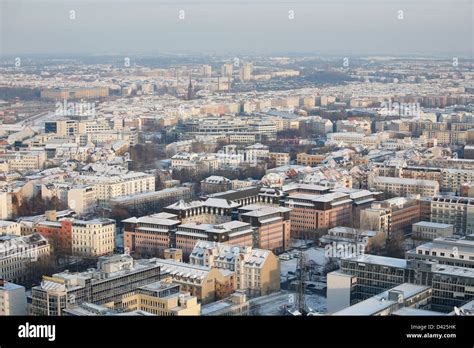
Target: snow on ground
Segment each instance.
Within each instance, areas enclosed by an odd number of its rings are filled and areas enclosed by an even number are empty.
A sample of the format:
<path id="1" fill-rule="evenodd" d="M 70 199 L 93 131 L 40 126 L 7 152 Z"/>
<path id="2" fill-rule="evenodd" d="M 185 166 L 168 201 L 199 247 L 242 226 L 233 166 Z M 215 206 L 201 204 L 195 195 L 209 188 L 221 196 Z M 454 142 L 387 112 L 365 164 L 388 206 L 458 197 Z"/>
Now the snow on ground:
<path id="1" fill-rule="evenodd" d="M 315 262 L 318 266 L 324 267 L 328 259 L 325 256 L 325 249 L 321 248 L 316 248 L 312 247 L 304 251 L 305 258 L 307 263 L 311 261 Z M 293 258 L 289 260 L 280 260 L 280 267 L 281 277 L 285 278 L 293 275 L 287 273 L 292 271 L 294 276 L 296 274 L 296 270 L 299 258 Z M 291 254 L 292 252 L 287 253 Z"/>
<path id="2" fill-rule="evenodd" d="M 252 314 L 265 315 L 283 315 L 282 308 L 284 307 L 291 308 L 294 304 L 297 295 L 293 292 L 281 291 L 280 292 L 256 298 L 251 300 L 251 310 Z M 323 297 L 316 294 L 305 294 L 305 301 L 307 308 L 315 312 L 324 313 L 326 312 L 326 298 Z"/>

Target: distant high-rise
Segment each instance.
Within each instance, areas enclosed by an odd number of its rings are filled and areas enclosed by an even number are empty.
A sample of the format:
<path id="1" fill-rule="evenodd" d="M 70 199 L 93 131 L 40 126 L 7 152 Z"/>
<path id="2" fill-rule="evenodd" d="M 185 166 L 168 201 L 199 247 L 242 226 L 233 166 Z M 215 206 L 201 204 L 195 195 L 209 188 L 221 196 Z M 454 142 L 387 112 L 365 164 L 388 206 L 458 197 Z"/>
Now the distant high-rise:
<path id="1" fill-rule="evenodd" d="M 240 79 L 243 81 L 248 81 L 252 79 L 253 68 L 253 64 L 251 63 L 245 63 L 241 69 L 240 72 Z"/>
<path id="2" fill-rule="evenodd" d="M 205 77 L 210 77 L 212 74 L 212 67 L 209 65 L 203 65 L 202 68 L 202 75 Z"/>
<path id="3" fill-rule="evenodd" d="M 221 68 L 221 74 L 222 76 L 227 77 L 232 76 L 233 72 L 233 65 L 231 64 L 223 64 Z"/>

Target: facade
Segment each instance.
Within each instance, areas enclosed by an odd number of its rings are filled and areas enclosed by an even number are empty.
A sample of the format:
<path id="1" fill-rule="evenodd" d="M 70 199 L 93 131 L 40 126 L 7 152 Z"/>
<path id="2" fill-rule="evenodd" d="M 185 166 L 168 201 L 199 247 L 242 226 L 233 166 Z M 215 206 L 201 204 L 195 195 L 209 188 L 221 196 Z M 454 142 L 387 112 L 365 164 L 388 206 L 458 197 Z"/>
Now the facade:
<path id="1" fill-rule="evenodd" d="M 62 316 L 64 310 L 77 304 L 88 302 L 101 305 L 122 300 L 122 296 L 141 286 L 158 281 L 161 277 L 160 266 L 148 260 L 142 260 L 134 261 L 130 255 L 115 255 L 108 257 L 100 257 L 96 268 L 80 273 L 72 273 L 66 272 L 55 274 L 51 277 L 43 276 L 42 284 L 32 288 L 32 314 L 43 316 Z"/>
<path id="2" fill-rule="evenodd" d="M 249 246 L 253 246 L 254 240 L 254 229 L 249 223 L 238 221 L 230 221 L 225 223 L 217 225 L 209 224 L 192 223 L 182 224 L 177 227 L 176 236 L 176 248 L 181 249 L 185 259 L 190 255 L 197 241 L 213 241 L 230 244 L 243 247 Z"/>
<path id="3" fill-rule="evenodd" d="M 436 261 L 440 264 L 442 264 L 459 267 L 474 268 L 474 236 L 462 237 L 456 237 L 442 237 L 436 238 L 431 242 L 425 243 L 418 246 L 414 249 L 406 252 L 406 259 L 425 260 L 429 260 Z"/>
<path id="4" fill-rule="evenodd" d="M 88 257 L 95 257 L 110 254 L 115 250 L 115 236 L 116 230 L 115 221 L 110 219 L 96 219 L 87 221 L 79 220 L 75 220 L 72 225 L 72 252 L 74 255 Z"/>
<path id="5" fill-rule="evenodd" d="M 457 234 L 465 235 L 474 233 L 474 199 L 456 196 L 435 196 L 431 201 L 431 222 L 450 224 L 454 226 L 454 233 Z"/>
<path id="6" fill-rule="evenodd" d="M 232 188 L 232 184 L 231 180 L 221 176 L 211 176 L 201 181 L 201 190 L 203 194 L 210 194 L 219 192 L 223 192 L 231 189 Z"/>
<path id="7" fill-rule="evenodd" d="M 389 194 L 396 196 L 402 196 L 413 195 L 418 194 L 422 196 L 436 196 L 439 192 L 439 182 L 431 180 L 426 180 L 408 179 L 402 178 L 384 177 L 380 176 L 372 179 L 372 182 L 368 184 L 374 189 L 378 191 L 382 191 Z"/>
<path id="8" fill-rule="evenodd" d="M 17 235 L 17 236 L 21 235 L 21 227 L 19 223 L 11 221 L 6 221 L 0 220 L 0 236 L 5 235 Z"/>
<path id="9" fill-rule="evenodd" d="M 190 187 L 173 187 L 171 188 L 166 188 L 158 191 L 146 192 L 125 196 L 121 196 L 113 198 L 108 201 L 108 206 L 113 209 L 113 207 L 123 207 L 133 211 L 147 210 L 148 211 L 153 209 L 157 211 L 169 205 L 181 200 L 189 200 L 192 195 L 192 191 Z"/>
<path id="10" fill-rule="evenodd" d="M 297 156 L 297 164 L 300 165 L 313 167 L 318 165 L 320 164 L 326 159 L 327 155 L 311 154 L 302 153 L 298 153 Z"/>
<path id="11" fill-rule="evenodd" d="M 172 260 L 152 259 L 154 263 L 160 267 L 164 273 L 169 274 L 173 283 L 179 284 L 182 290 L 188 292 L 193 296 L 196 296 L 202 305 L 225 298 L 234 292 L 236 287 L 236 279 L 235 272 L 228 270 L 190 264 L 180 262 Z"/>
<path id="12" fill-rule="evenodd" d="M 39 233 L 48 240 L 52 248 L 54 253 L 63 254 L 69 255 L 72 254 L 72 227 L 73 223 L 70 219 L 66 219 L 59 221 L 51 221 L 47 220 L 39 222 L 35 226 L 35 231 Z"/>
<path id="13" fill-rule="evenodd" d="M 121 303 L 121 308 L 126 311 L 144 311 L 151 314 L 162 316 L 195 316 L 200 315 L 201 309 L 201 304 L 197 302 L 197 298 L 186 292 L 180 291 L 180 285 L 164 281 L 160 281 L 142 286 L 130 293 L 123 296 Z"/>
<path id="14" fill-rule="evenodd" d="M 9 315 L 21 316 L 27 315 L 27 305 L 25 288 L 22 286 L 13 283 L 7 282 L 0 278 L 0 316 Z"/>
<path id="15" fill-rule="evenodd" d="M 164 208 L 164 211 L 173 214 L 177 215 L 179 219 L 183 224 L 193 222 L 199 223 L 218 224 L 228 222 L 232 220 L 232 215 L 235 209 L 241 205 L 228 199 L 212 198 L 208 198 L 204 201 L 192 201 L 188 202 L 180 201 L 168 206 Z"/>
<path id="16" fill-rule="evenodd" d="M 255 230 L 253 246 L 257 248 L 270 250 L 276 253 L 282 253 L 290 247 L 290 234 L 291 230 L 290 209 L 283 207 L 272 207 L 261 205 L 249 205 L 239 208 L 240 215 L 240 219 L 244 222 L 250 223 Z"/>
<path id="17" fill-rule="evenodd" d="M 338 226 L 343 226 L 349 224 L 351 220 L 352 202 L 348 194 L 340 193 L 329 193 L 321 195 L 301 194 L 291 195 L 284 203 L 285 207 L 290 208 L 291 231 L 292 237 L 312 236 L 318 230 L 326 231 L 330 228 Z"/>
<path id="18" fill-rule="evenodd" d="M 453 225 L 447 224 L 437 223 L 425 221 L 420 221 L 420 222 L 413 224 L 412 233 L 413 238 L 425 240 L 431 240 L 435 239 L 439 237 L 448 237 L 453 235 Z"/>
<path id="19" fill-rule="evenodd" d="M 177 226 L 180 222 L 175 215 L 166 213 L 161 213 L 147 216 L 138 218 L 134 217 L 123 220 L 124 226 L 124 247 L 128 249 L 130 253 L 141 255 L 147 255 L 151 256 L 164 257 L 165 250 L 171 247 L 175 242 L 175 238 L 174 234 Z"/>
<path id="20" fill-rule="evenodd" d="M 4 236 L 0 237 L 0 277 L 6 281 L 17 283 L 21 283 L 28 279 L 34 271 L 33 264 L 41 265 L 41 262 L 48 259 L 50 255 L 50 245 L 44 237 L 37 233 L 25 236 Z"/>
<path id="21" fill-rule="evenodd" d="M 240 247 L 229 244 L 218 243 L 214 242 L 197 242 L 190 256 L 190 263 L 196 265 L 204 266 L 232 271 L 236 273 L 237 280 L 236 285 L 238 290 L 244 290 L 252 296 L 262 296 L 280 290 L 280 269 L 279 260 L 270 250 L 254 249 L 250 247 Z"/>

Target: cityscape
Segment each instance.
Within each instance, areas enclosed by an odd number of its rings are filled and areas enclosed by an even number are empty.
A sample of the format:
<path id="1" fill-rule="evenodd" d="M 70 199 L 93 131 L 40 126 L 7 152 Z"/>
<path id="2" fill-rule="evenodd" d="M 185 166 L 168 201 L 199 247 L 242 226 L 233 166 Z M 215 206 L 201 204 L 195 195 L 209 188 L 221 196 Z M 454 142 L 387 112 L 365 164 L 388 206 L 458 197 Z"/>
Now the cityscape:
<path id="1" fill-rule="evenodd" d="M 146 14 L 155 2 L 138 2 L 135 17 L 129 1 L 117 2 L 117 19 L 110 19 L 110 29 L 130 47 L 118 47 L 108 31 L 101 38 L 87 22 L 103 15 L 108 2 L 45 3 L 45 8 L 26 0 L 39 17 L 50 8 L 47 29 L 32 29 L 35 22 L 10 0 L 1 3 L 4 21 L 0 53 L 0 316 L 119 316 L 300 316 L 344 316 L 453 317 L 474 315 L 474 57 L 471 1 L 458 1 L 451 11 L 447 1 L 438 1 L 428 16 L 446 16 L 446 25 L 457 26 L 450 36 L 415 31 L 413 41 L 393 35 L 393 40 L 362 25 L 357 33 L 375 45 L 355 41 L 351 20 L 337 35 L 328 28 L 327 38 L 313 45 L 301 34 L 313 14 L 300 9 L 328 10 L 328 17 L 341 10 L 323 1 L 321 6 L 301 0 L 292 6 L 283 2 L 272 7 L 267 1 L 216 3 L 212 15 L 222 16 L 208 39 L 202 11 L 214 2 L 162 3 L 165 20 L 155 19 L 161 29 L 169 20 L 169 37 L 153 39 Z M 426 2 L 389 1 L 374 23 L 387 22 L 388 32 L 424 25 L 423 9 Z M 268 18 L 282 10 L 282 24 L 255 20 L 259 7 L 270 6 Z M 250 40 L 253 31 L 268 24 L 267 38 L 258 33 Z M 298 21 L 299 16 L 306 18 L 296 29 L 288 29 L 288 21 Z M 246 23 L 240 12 L 246 6 L 254 6 Z M 116 22 L 130 17 L 129 27 L 118 29 Z M 66 37 L 69 30 L 72 38 L 85 40 L 75 47 Z M 277 41 L 278 30 L 292 32 Z M 137 29 L 149 28 L 150 32 L 138 36 Z M 201 17 L 192 22 L 197 7 Z M 31 34 L 20 33 L 20 24 Z M 188 26 L 177 30 L 181 20 Z M 87 9 L 96 6 L 93 16 Z"/>

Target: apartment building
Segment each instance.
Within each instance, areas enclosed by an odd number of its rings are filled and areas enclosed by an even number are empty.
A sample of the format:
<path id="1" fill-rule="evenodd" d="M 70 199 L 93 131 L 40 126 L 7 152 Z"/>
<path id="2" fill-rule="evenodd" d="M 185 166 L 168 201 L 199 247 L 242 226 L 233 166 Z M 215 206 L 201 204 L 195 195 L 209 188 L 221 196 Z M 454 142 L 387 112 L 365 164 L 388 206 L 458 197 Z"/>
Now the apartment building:
<path id="1" fill-rule="evenodd" d="M 8 221 L 0 220 L 0 236 L 7 235 L 15 235 L 20 236 L 21 234 L 21 227 L 19 223 L 11 221 Z"/>
<path id="2" fill-rule="evenodd" d="M 150 192 L 155 191 L 155 179 L 154 175 L 137 172 L 129 172 L 129 173 L 118 175 L 83 175 L 78 178 L 77 181 L 89 186 L 94 186 L 99 205 L 106 205 L 110 199 L 121 196 L 127 196 L 145 192 Z"/>
<path id="3" fill-rule="evenodd" d="M 0 316 L 10 315 L 19 316 L 23 316 L 27 315 L 27 305 L 25 287 L 18 285 L 14 283 L 8 282 L 1 278 L 0 279 Z"/>
<path id="4" fill-rule="evenodd" d="M 150 260 L 134 260 L 130 255 L 115 255 L 107 257 L 100 257 L 96 268 L 85 272 L 75 273 L 64 272 L 43 277 L 41 284 L 32 288 L 32 305 L 31 310 L 33 315 L 46 316 L 61 316 L 64 310 L 78 304 L 85 302 L 96 304 L 120 303 L 123 296 L 141 286 L 161 280 L 160 266 Z"/>
<path id="5" fill-rule="evenodd" d="M 67 193 L 67 199 L 68 207 L 73 210 L 80 215 L 87 214 L 93 212 L 97 207 L 98 199 L 96 191 L 95 186 L 80 185 L 76 185 L 70 189 Z"/>
<path id="6" fill-rule="evenodd" d="M 158 211 L 169 205 L 182 200 L 185 201 L 191 199 L 193 193 L 191 187 L 171 187 L 156 191 L 139 193 L 125 196 L 121 196 L 112 198 L 108 201 L 107 205 L 112 209 L 115 207 L 123 207 L 129 209 L 127 210 L 133 212 L 148 211 L 153 210 Z"/>
<path id="7" fill-rule="evenodd" d="M 289 165 L 290 163 L 290 154 L 288 153 L 284 153 L 270 152 L 269 154 L 269 158 L 276 167 L 280 166 Z"/>
<path id="8" fill-rule="evenodd" d="M 55 254 L 70 255 L 72 254 L 72 244 L 73 240 L 72 233 L 72 227 L 73 223 L 72 219 L 65 219 L 60 221 L 56 221 L 56 217 L 52 219 L 48 219 L 44 221 L 41 221 L 35 224 L 35 231 L 39 233 L 48 240 L 51 246 L 52 250 Z"/>
<path id="9" fill-rule="evenodd" d="M 48 242 L 44 237 L 37 233 L 34 233 L 26 236 L 13 236 L 9 235 L 0 237 L 0 277 L 6 281 L 10 281 L 16 283 L 21 283 L 28 279 L 31 274 L 32 268 L 32 263 L 41 264 L 42 260 L 46 260 L 50 255 L 50 246 Z"/>
<path id="10" fill-rule="evenodd" d="M 163 273 L 168 274 L 171 278 L 173 283 L 180 284 L 182 291 L 188 292 L 193 296 L 197 297 L 201 304 L 205 304 L 228 297 L 236 290 L 236 277 L 235 272 L 229 270 L 189 264 L 172 260 L 155 259 L 151 259 L 155 264 L 161 268 Z"/>
<path id="11" fill-rule="evenodd" d="M 292 195 L 284 202 L 284 206 L 291 209 L 290 215 L 291 225 L 291 233 L 292 237 L 312 237 L 316 231 L 321 230 L 326 231 L 330 228 L 337 226 L 343 226 L 349 224 L 351 220 L 352 206 L 352 201 L 349 194 L 336 192 L 321 195 L 301 194 Z"/>
<path id="12" fill-rule="evenodd" d="M 95 257 L 110 254 L 115 250 L 115 238 L 116 230 L 115 221 L 110 219 L 95 219 L 87 221 L 79 220 L 74 220 L 72 227 L 72 252 L 74 255 L 86 257 Z"/>
<path id="13" fill-rule="evenodd" d="M 10 151 L 0 154 L 0 166 L 2 166 L 2 163 L 6 165 L 5 171 L 17 171 L 23 173 L 28 171 L 33 170 L 43 169 L 46 159 L 46 152 L 42 150 L 36 151 Z"/>
<path id="14" fill-rule="evenodd" d="M 201 241 L 196 244 L 191 253 L 190 258 L 190 264 L 222 269 L 235 272 L 237 289 L 244 290 L 251 296 L 262 296 L 280 290 L 280 271 L 279 260 L 271 251 L 249 247 L 241 247 L 225 243 Z"/>
<path id="15" fill-rule="evenodd" d="M 322 163 L 327 157 L 327 155 L 314 154 L 298 153 L 297 156 L 297 164 L 300 165 L 314 167 Z"/>
<path id="16" fill-rule="evenodd" d="M 377 148 L 380 144 L 383 138 L 380 134 L 376 134 L 366 135 L 362 133 L 350 132 L 338 132 L 336 133 L 331 133 L 327 134 L 327 145 L 335 145 L 339 144 L 347 146 L 362 146 L 373 149 Z"/>
<path id="17" fill-rule="evenodd" d="M 283 207 L 273 207 L 261 205 L 248 205 L 239 208 L 240 218 L 243 222 L 247 222 L 255 229 L 253 246 L 257 248 L 270 250 L 276 253 L 282 253 L 290 247 L 290 234 L 291 230 L 290 209 Z"/>
<path id="18" fill-rule="evenodd" d="M 378 176 L 369 181 L 369 185 L 373 190 L 382 191 L 391 195 L 398 196 L 405 196 L 418 194 L 422 196 L 436 196 L 439 192 L 439 184 L 437 181 L 429 180 L 423 180 L 400 178 Z"/>

